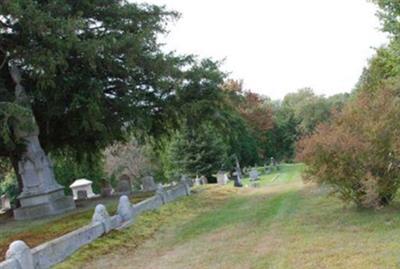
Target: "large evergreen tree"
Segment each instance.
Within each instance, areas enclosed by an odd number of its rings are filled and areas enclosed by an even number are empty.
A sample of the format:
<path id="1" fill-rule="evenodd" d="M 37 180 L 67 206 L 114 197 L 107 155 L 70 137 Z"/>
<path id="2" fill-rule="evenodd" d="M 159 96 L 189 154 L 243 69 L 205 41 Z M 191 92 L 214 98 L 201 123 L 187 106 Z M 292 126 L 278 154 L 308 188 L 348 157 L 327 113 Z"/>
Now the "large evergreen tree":
<path id="1" fill-rule="evenodd" d="M 171 116 L 166 108 L 174 95 L 183 75 L 180 67 L 194 64 L 188 57 L 182 58 L 163 53 L 157 40 L 157 36 L 166 32 L 167 21 L 177 18 L 177 13 L 168 11 L 162 7 L 151 5 L 141 5 L 120 0 L 102 0 L 80 1 L 69 0 L 51 1 L 21 0 L 11 1 L 0 1 L 0 157 L 12 158 L 15 163 L 19 156 L 13 137 L 13 113 L 21 113 L 22 109 L 15 104 L 14 86 L 9 71 L 10 65 L 17 65 L 22 72 L 23 84 L 27 91 L 35 117 L 40 129 L 40 140 L 46 152 L 56 152 L 65 151 L 86 154 L 96 153 L 114 141 L 123 140 L 129 131 L 140 130 L 144 133 L 158 134 L 165 130 L 166 120 Z"/>
<path id="2" fill-rule="evenodd" d="M 168 164 L 168 171 L 171 176 L 175 173 L 185 174 L 191 176 L 203 176 L 210 177 L 221 169 L 227 160 L 227 148 L 220 135 L 209 125 L 204 125 L 195 129 L 191 129 L 185 126 L 176 134 L 170 143 L 166 152 L 167 156 L 166 160 Z"/>

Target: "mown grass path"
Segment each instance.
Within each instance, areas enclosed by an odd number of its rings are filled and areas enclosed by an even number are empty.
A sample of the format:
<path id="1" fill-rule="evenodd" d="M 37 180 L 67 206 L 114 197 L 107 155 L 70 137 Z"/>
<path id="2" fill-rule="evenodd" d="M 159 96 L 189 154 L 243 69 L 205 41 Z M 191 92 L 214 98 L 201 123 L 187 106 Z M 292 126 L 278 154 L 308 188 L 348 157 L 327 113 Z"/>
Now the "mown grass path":
<path id="1" fill-rule="evenodd" d="M 290 166 L 284 171 L 277 182 L 267 184 L 262 188 L 254 189 L 250 188 L 236 189 L 232 187 L 208 186 L 197 189 L 194 195 L 163 207 L 160 211 L 151 212 L 139 217 L 135 225 L 123 232 L 114 233 L 99 240 L 82 250 L 57 268 L 146 268 L 150 269 L 165 268 L 336 268 L 399 268 L 400 254 L 400 207 L 397 202 L 391 207 L 377 212 L 360 210 L 353 207 L 344 208 L 340 201 L 313 185 L 304 185 L 300 179 L 301 166 Z"/>

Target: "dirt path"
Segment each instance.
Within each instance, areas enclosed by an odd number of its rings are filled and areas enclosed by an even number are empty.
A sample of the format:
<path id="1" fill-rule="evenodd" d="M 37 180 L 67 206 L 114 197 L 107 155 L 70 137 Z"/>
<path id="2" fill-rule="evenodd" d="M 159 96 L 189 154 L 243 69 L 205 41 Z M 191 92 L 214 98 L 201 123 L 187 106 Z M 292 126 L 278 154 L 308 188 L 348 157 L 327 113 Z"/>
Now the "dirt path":
<path id="1" fill-rule="evenodd" d="M 297 183 L 258 189 L 246 189 L 234 198 L 226 196 L 227 201 L 217 203 L 211 212 L 199 214 L 194 214 L 188 218 L 180 217 L 176 218 L 174 222 L 164 226 L 153 237 L 138 248 L 131 251 L 121 250 L 94 260 L 83 268 L 94 268 L 103 269 L 116 268 L 120 269 L 127 268 L 155 269 L 204 268 L 228 268 L 233 269 L 254 268 L 254 265 L 259 263 L 259 268 L 263 268 L 263 261 L 257 261 L 269 253 L 274 251 L 274 247 L 283 239 L 278 235 L 279 227 L 270 227 L 269 232 L 260 234 L 258 230 L 252 228 L 252 222 L 246 222 L 246 214 L 249 214 L 248 219 L 256 217 L 257 212 L 252 213 L 251 210 L 277 194 L 301 187 L 301 183 Z M 281 207 L 290 206 L 284 204 L 285 199 L 275 206 Z M 236 209 L 241 216 L 235 217 Z M 201 227 L 208 227 L 204 231 Z M 258 225 L 270 225 L 266 223 Z"/>

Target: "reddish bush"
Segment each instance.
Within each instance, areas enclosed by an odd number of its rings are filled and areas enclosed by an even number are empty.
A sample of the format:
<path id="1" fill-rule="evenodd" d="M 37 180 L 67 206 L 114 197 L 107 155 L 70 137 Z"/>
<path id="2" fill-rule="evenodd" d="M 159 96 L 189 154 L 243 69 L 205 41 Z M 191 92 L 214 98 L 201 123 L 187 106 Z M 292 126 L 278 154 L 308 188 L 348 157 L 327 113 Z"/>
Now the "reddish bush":
<path id="1" fill-rule="evenodd" d="M 392 201 L 399 187 L 400 177 L 400 83 L 387 83 L 383 88 L 376 92 L 362 93 L 355 100 L 350 102 L 340 114 L 336 114 L 329 125 L 325 124 L 319 126 L 314 134 L 301 140 L 298 144 L 298 159 L 308 165 L 304 176 L 305 180 L 310 180 L 318 183 L 331 185 L 344 201 L 352 201 L 361 207 L 376 208 L 386 205 Z"/>

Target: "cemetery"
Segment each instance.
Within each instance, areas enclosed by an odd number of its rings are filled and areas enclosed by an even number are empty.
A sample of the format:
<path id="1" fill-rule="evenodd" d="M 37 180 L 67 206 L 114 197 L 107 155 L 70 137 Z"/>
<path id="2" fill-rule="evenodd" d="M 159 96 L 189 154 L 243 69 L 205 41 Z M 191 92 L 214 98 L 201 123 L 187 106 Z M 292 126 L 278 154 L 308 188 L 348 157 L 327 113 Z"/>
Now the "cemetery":
<path id="1" fill-rule="evenodd" d="M 120 268 L 161 269 L 212 268 L 221 269 L 310 268 L 357 269 L 400 268 L 400 1 L 391 0 L 315 1 L 260 1 L 86 0 L 72 1 L 0 0 L 0 269 L 101 269 Z"/>

